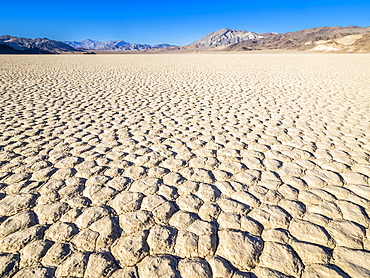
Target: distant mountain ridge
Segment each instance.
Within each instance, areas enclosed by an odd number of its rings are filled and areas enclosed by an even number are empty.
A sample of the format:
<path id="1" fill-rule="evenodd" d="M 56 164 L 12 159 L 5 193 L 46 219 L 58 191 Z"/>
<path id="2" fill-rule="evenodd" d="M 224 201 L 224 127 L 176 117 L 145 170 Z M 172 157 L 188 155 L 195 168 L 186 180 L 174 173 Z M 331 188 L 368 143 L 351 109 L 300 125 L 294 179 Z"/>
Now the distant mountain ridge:
<path id="1" fill-rule="evenodd" d="M 39 49 L 43 51 L 54 53 L 61 53 L 77 51 L 73 47 L 60 41 L 51 40 L 46 38 L 38 38 L 34 39 L 18 37 L 14 36 L 6 35 L 2 35 L 4 36 L 0 36 L 0 44 L 6 45 L 16 50 L 20 51 L 24 51 L 28 49 Z"/>
<path id="2" fill-rule="evenodd" d="M 260 38 L 264 37 L 253 32 L 249 32 L 244 30 L 240 30 L 225 28 L 211 33 L 190 44 L 190 46 L 197 47 L 207 47 L 212 48 L 219 47 L 223 47 L 227 46 L 231 44 L 237 43 L 248 40 Z M 269 36 L 269 33 L 266 33 L 265 36 Z"/>
<path id="3" fill-rule="evenodd" d="M 154 45 L 144 44 L 139 44 L 131 43 L 121 40 L 106 41 L 102 42 L 95 40 L 87 39 L 82 41 L 65 41 L 65 43 L 77 49 L 95 50 L 108 51 L 132 51 L 136 50 L 136 51 L 156 49 L 166 48 L 171 47 L 175 47 L 175 45 L 165 44 Z"/>
<path id="4" fill-rule="evenodd" d="M 129 44 L 128 42 L 121 40 L 110 41 L 102 42 L 96 40 L 86 39 L 87 40 L 79 41 L 65 41 L 65 43 L 77 49 L 81 49 L 98 50 L 103 50 L 106 48 L 111 48 L 116 46 L 120 46 Z"/>

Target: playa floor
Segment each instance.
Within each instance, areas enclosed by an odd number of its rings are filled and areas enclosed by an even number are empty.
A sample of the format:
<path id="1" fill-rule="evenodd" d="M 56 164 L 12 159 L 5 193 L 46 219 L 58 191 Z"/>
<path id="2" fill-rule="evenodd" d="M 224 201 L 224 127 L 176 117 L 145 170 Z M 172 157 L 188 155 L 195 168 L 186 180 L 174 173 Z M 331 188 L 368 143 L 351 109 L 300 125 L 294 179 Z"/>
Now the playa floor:
<path id="1" fill-rule="evenodd" d="M 159 277 L 303 277 L 370 277 L 370 55 L 304 54 L 209 54 L 0 56 L 0 277 L 142 277 L 146 278 Z"/>

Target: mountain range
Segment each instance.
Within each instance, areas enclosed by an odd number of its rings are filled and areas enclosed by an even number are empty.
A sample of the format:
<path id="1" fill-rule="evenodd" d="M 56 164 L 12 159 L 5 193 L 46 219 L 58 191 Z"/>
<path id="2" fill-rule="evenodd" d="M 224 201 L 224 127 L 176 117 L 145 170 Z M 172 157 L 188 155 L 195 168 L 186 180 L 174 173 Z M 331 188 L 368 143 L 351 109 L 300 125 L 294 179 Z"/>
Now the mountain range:
<path id="1" fill-rule="evenodd" d="M 40 54 L 54 53 L 85 52 L 91 50 L 95 50 L 101 52 L 110 52 L 115 51 L 120 52 L 131 51 L 135 52 L 154 51 L 186 51 L 193 50 L 200 51 L 204 50 L 243 51 L 266 50 L 290 50 L 307 51 L 330 52 L 370 52 L 370 27 L 363 27 L 353 26 L 341 27 L 335 26 L 333 27 L 323 27 L 301 30 L 296 32 L 278 33 L 255 33 L 250 31 L 230 29 L 226 28 L 210 33 L 205 36 L 186 46 L 179 47 L 174 45 L 164 44 L 155 45 L 130 43 L 123 40 L 115 40 L 102 42 L 94 40 L 88 39 L 81 41 L 64 41 L 64 42 L 42 38 L 31 39 L 6 35 L 0 36 L 0 53 L 42 53 Z"/>
<path id="2" fill-rule="evenodd" d="M 142 51 L 140 50 L 158 49 L 172 47 L 175 45 L 163 44 L 156 45 L 140 44 L 131 43 L 121 40 L 106 41 L 102 42 L 99 41 L 88 39 L 81 41 L 65 41 L 65 43 L 76 49 L 100 50 L 103 51 L 131 51 L 135 50 Z"/>

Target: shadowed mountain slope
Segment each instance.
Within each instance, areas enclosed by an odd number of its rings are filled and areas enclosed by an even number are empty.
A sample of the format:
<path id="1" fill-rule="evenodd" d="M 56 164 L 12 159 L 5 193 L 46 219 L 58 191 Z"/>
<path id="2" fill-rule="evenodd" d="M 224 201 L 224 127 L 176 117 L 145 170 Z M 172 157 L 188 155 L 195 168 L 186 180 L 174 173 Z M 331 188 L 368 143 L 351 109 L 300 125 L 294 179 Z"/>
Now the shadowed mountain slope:
<path id="1" fill-rule="evenodd" d="M 38 48 L 29 48 L 22 50 L 18 50 L 13 48 L 8 45 L 4 44 L 0 44 L 0 54 L 54 54 L 53 52 L 42 50 Z"/>

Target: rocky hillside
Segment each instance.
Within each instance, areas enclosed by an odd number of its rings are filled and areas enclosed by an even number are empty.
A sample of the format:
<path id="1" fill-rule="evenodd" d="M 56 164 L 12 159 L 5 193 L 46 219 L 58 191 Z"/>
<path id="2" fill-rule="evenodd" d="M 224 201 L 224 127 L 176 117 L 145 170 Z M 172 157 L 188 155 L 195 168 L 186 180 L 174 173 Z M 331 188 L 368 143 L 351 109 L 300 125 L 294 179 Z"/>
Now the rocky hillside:
<path id="1" fill-rule="evenodd" d="M 334 39 L 328 40 L 316 41 L 313 45 L 315 46 L 310 51 L 327 52 L 370 52 L 370 32 L 364 34 L 350 35 Z"/>
<path id="2" fill-rule="evenodd" d="M 108 51 L 131 51 L 135 50 L 139 51 L 143 50 L 158 49 L 164 48 L 173 47 L 173 45 L 165 44 L 155 45 L 141 44 L 137 44 L 131 43 L 121 40 L 106 41 L 102 42 L 89 39 L 81 41 L 65 41 L 65 43 L 77 49 L 95 50 Z"/>
<path id="3" fill-rule="evenodd" d="M 16 50 L 21 50 L 19 51 L 30 49 L 40 49 L 40 50 L 54 53 L 58 53 L 71 52 L 76 51 L 76 49 L 65 43 L 58 41 L 52 40 L 45 38 L 38 38 L 34 39 L 18 37 L 8 35 L 0 36 L 0 44 L 7 45 Z"/>
<path id="4" fill-rule="evenodd" d="M 248 32 L 244 30 L 239 30 L 231 29 L 225 28 L 227 29 L 221 29 L 217 31 L 213 32 L 190 44 L 190 46 L 197 47 L 206 47 L 210 48 L 221 47 L 225 47 L 229 45 L 253 39 L 263 38 L 264 37 L 253 32 Z"/>
<path id="5" fill-rule="evenodd" d="M 262 38 L 257 38 L 230 45 L 226 50 L 259 50 L 270 49 L 293 50 L 304 50 L 332 52 L 351 52 L 366 51 L 370 48 L 369 43 L 369 37 L 370 27 L 359 27 L 355 26 L 341 27 L 336 26 L 334 27 L 324 27 L 307 29 L 295 32 L 291 32 L 279 34 L 275 34 Z"/>

